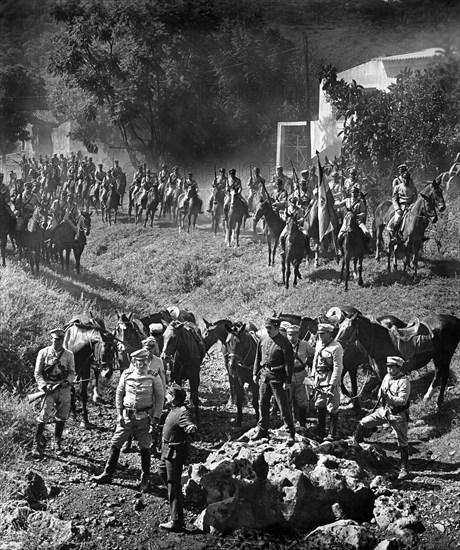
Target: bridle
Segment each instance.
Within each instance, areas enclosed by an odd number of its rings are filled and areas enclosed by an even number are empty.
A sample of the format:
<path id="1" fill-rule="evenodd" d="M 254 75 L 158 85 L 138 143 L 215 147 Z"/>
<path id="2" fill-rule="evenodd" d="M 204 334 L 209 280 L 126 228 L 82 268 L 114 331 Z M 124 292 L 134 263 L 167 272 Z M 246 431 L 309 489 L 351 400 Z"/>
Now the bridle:
<path id="1" fill-rule="evenodd" d="M 224 355 L 228 356 L 228 358 L 232 360 L 235 358 L 237 359 L 238 365 L 248 368 L 248 364 L 247 366 L 246 361 L 247 360 L 252 351 L 252 343 L 256 344 L 255 340 L 252 336 L 251 338 L 250 345 L 249 344 L 249 349 L 245 356 L 242 358 L 239 354 L 231 352 L 228 352 Z M 231 336 L 236 339 L 237 344 L 241 344 L 241 340 L 236 334 L 232 332 L 229 336 Z"/>

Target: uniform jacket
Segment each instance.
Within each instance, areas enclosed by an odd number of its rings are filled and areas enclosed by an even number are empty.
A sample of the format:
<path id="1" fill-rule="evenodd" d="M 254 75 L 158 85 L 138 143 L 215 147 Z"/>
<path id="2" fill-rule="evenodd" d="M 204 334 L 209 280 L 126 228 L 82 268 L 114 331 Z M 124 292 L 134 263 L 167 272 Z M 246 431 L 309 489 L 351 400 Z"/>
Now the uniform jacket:
<path id="1" fill-rule="evenodd" d="M 298 369 L 305 369 L 306 367 L 307 358 L 314 356 L 315 350 L 307 341 L 298 339 L 297 343 L 293 346 L 294 360 L 294 370 L 298 372 Z"/>
<path id="2" fill-rule="evenodd" d="M 229 177 L 227 183 L 227 191 L 229 192 L 233 190 L 237 193 L 241 193 L 242 191 L 242 184 L 240 178 L 236 177 Z"/>
<path id="3" fill-rule="evenodd" d="M 166 418 L 163 430 L 163 439 L 170 447 L 173 446 L 183 444 L 187 439 L 187 434 L 184 429 L 189 426 L 195 426 L 191 420 L 190 413 L 185 405 L 179 406 L 173 407 Z"/>
<path id="4" fill-rule="evenodd" d="M 140 412 L 144 411 L 150 413 L 154 418 L 160 419 L 163 407 L 165 395 L 163 384 L 159 375 L 153 373 L 148 369 L 142 374 L 132 367 L 122 373 L 116 392 L 116 406 L 118 410 L 127 409 L 134 410 Z"/>
<path id="5" fill-rule="evenodd" d="M 37 356 L 34 374 L 34 376 L 40 389 L 49 384 L 55 384 L 66 380 L 71 384 L 75 379 L 76 374 L 75 369 L 74 354 L 65 348 L 58 352 L 54 350 L 53 346 L 49 346 L 40 350 Z"/>
<path id="6" fill-rule="evenodd" d="M 333 340 L 323 347 L 323 344 L 319 339 L 316 344 L 315 355 L 313 361 L 313 373 L 315 377 L 316 384 L 324 385 L 337 386 L 340 384 L 341 376 L 343 368 L 343 348 L 339 343 Z"/>
<path id="7" fill-rule="evenodd" d="M 385 404 L 389 407 L 403 406 L 407 404 L 409 400 L 411 387 L 410 382 L 406 375 L 401 373 L 394 378 L 390 378 L 390 374 L 386 374 L 382 382 L 379 392 L 379 397 L 381 396 L 385 399 Z"/>
<path id="8" fill-rule="evenodd" d="M 401 209 L 405 209 L 416 201 L 418 195 L 417 190 L 413 184 L 406 185 L 405 183 L 401 183 L 396 186 L 393 191 L 392 200 L 395 210 Z"/>
<path id="9" fill-rule="evenodd" d="M 365 202 L 359 197 L 355 201 L 351 196 L 341 201 L 336 202 L 335 206 L 339 207 L 344 206 L 349 210 L 355 213 L 357 217 L 360 222 L 365 222 L 367 214 L 367 210 Z"/>
<path id="10" fill-rule="evenodd" d="M 287 384 L 291 382 L 294 360 L 294 356 L 292 346 L 288 338 L 279 333 L 272 338 L 267 334 L 263 335 L 257 346 L 257 351 L 254 364 L 253 375 L 257 376 L 260 370 L 264 367 L 284 367 L 277 372 L 285 372 Z"/>

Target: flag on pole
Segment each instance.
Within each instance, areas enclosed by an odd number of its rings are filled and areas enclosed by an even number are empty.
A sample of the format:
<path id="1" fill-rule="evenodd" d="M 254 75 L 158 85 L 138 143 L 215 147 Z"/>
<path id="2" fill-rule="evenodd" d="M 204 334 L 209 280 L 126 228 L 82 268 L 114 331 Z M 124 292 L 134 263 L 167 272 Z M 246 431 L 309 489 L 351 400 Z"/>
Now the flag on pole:
<path id="1" fill-rule="evenodd" d="M 318 211 L 319 233 L 319 241 L 322 242 L 326 235 L 330 233 L 334 235 L 334 231 L 338 225 L 337 215 L 334 209 L 334 200 L 332 192 L 328 184 L 324 180 L 323 168 L 321 165 L 318 151 L 316 151 L 318 166 L 319 177 L 318 180 Z"/>

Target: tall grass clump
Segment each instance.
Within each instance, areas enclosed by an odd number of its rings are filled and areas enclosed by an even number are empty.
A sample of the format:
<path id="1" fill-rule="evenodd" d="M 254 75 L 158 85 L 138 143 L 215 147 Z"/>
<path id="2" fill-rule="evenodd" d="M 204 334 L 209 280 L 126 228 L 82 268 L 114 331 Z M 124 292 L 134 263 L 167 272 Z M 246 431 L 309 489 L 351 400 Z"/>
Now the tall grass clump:
<path id="1" fill-rule="evenodd" d="M 0 388 L 0 463 L 3 467 L 7 467 L 21 461 L 25 458 L 27 444 L 32 440 L 33 427 L 35 422 L 33 408 L 27 402 L 27 400 L 9 391 L 5 388 Z"/>

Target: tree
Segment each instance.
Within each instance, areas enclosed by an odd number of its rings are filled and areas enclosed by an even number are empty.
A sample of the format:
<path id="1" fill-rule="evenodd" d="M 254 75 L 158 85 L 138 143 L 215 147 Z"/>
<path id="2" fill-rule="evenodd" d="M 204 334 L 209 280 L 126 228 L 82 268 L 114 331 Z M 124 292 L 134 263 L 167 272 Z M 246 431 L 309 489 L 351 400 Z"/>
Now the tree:
<path id="1" fill-rule="evenodd" d="M 10 65 L 0 69 L 0 152 L 4 165 L 6 161 L 6 155 L 17 141 L 24 141 L 30 139 L 30 135 L 26 127 L 31 121 L 34 110 L 43 108 L 42 97 L 43 99 L 42 81 L 31 74 L 27 69 L 20 65 Z"/>

